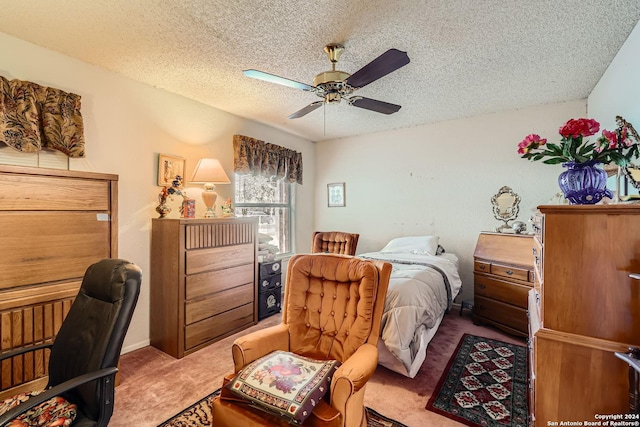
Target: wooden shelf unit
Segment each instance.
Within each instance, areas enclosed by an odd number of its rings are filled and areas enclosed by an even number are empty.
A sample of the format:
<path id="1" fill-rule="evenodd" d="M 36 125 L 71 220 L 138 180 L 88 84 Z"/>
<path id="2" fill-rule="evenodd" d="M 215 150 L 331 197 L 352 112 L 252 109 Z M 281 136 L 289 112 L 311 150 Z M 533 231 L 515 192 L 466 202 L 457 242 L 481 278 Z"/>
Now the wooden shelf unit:
<path id="1" fill-rule="evenodd" d="M 0 165 L 0 228 L 2 232 L 2 244 L 0 250 L 0 329 L 1 352 L 5 352 L 40 343 L 53 341 L 76 296 L 85 272 L 90 265 L 104 258 L 117 257 L 118 243 L 118 175 L 6 165 Z M 49 351 L 38 350 L 3 361 L 0 370 L 0 396 L 4 397 L 46 385 Z"/>
<path id="2" fill-rule="evenodd" d="M 257 276 L 257 218 L 191 219 L 166 219 L 153 218 L 152 223 L 151 268 L 150 341 L 153 346 L 176 358 L 181 358 L 225 337 L 257 323 L 258 319 Z"/>
<path id="3" fill-rule="evenodd" d="M 568 421 L 599 421 L 594 418 L 596 414 L 621 414 L 629 412 L 629 398 L 628 365 L 613 354 L 617 351 L 626 352 L 630 346 L 640 346 L 640 287 L 638 281 L 630 278 L 628 274 L 640 272 L 640 205 L 615 204 L 611 205 L 540 206 L 534 222 L 536 231 L 534 260 L 536 282 L 529 295 L 530 391 L 531 426 L 547 426 L 549 422 Z"/>

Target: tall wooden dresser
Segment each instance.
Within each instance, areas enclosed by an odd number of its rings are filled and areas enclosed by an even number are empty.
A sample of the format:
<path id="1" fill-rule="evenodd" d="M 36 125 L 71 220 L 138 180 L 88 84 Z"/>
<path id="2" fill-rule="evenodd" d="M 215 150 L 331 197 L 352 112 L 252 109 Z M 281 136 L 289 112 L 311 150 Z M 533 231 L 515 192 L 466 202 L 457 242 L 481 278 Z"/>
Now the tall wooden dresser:
<path id="1" fill-rule="evenodd" d="M 5 165 L 0 165 L 0 227 L 2 235 L 0 249 L 0 339 L 2 352 L 53 340 L 66 316 L 77 293 L 86 270 L 90 265 L 104 258 L 116 257 L 118 248 L 118 210 L 117 206 L 118 175 Z M 49 351 L 40 350 L 11 358 L 2 362 L 0 373 L 1 396 L 13 395 L 20 391 L 46 385 Z"/>
<path id="2" fill-rule="evenodd" d="M 475 323 L 487 323 L 517 336 L 526 337 L 528 333 L 527 308 L 527 295 L 533 284 L 533 262 L 532 255 L 533 239 L 531 235 L 492 233 L 480 233 L 474 253 L 474 297 L 473 318 Z"/>
<path id="3" fill-rule="evenodd" d="M 152 222 L 150 316 L 150 339 L 153 346 L 177 358 L 181 358 L 227 336 L 253 325 L 258 322 L 257 279 L 257 218 L 193 219 L 164 219 L 154 218 Z"/>
<path id="4" fill-rule="evenodd" d="M 533 427 L 546 426 L 553 422 L 568 421 L 598 421 L 595 414 L 623 414 L 629 412 L 629 398 L 628 365 L 614 356 L 614 351 L 626 352 L 629 346 L 640 346 L 640 282 L 630 278 L 628 274 L 640 272 L 640 205 L 615 204 L 607 205 L 541 206 L 534 222 L 536 234 L 534 252 L 536 282 L 529 298 L 530 330 L 530 406 Z"/>

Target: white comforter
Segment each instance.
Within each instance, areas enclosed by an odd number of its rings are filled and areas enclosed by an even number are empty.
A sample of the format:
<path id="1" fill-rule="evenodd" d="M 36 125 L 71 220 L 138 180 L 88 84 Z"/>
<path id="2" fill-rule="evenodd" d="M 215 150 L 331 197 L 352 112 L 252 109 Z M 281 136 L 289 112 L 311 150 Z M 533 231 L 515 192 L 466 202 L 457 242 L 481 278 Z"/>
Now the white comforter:
<path id="1" fill-rule="evenodd" d="M 423 330 L 422 325 L 429 329 L 435 327 L 439 319 L 450 306 L 451 301 L 458 293 L 462 284 L 459 276 L 456 255 L 446 254 L 435 256 L 373 252 L 357 255 L 363 258 L 379 259 L 392 263 L 393 268 L 389 285 L 381 327 L 381 337 L 385 345 L 392 354 L 399 359 L 406 368 L 410 370 L 418 349 L 416 344 L 419 340 L 418 333 Z M 451 291 L 447 292 L 447 280 Z"/>

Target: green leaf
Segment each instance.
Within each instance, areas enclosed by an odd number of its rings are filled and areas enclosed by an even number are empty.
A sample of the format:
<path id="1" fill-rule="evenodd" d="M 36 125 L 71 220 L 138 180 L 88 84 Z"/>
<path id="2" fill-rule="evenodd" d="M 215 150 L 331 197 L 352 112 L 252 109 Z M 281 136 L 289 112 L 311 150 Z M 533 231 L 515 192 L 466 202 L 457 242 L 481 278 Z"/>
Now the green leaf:
<path id="1" fill-rule="evenodd" d="M 549 158 L 551 159 L 544 160 L 543 163 L 553 165 L 553 164 L 557 164 L 564 163 L 565 161 L 564 159 L 560 158 Z"/>

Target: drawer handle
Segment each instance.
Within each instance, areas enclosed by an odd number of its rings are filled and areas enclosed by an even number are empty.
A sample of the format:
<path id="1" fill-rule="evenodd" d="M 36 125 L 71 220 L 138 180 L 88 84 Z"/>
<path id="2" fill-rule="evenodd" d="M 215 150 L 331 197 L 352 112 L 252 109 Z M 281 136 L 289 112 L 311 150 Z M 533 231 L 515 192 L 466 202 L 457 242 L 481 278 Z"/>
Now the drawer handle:
<path id="1" fill-rule="evenodd" d="M 486 268 L 486 266 L 482 265 L 480 266 L 479 267 L 480 270 L 485 270 Z"/>
<path id="2" fill-rule="evenodd" d="M 482 283 L 481 282 L 478 286 L 479 288 L 483 290 L 486 289 L 486 285 Z"/>
<path id="3" fill-rule="evenodd" d="M 511 270 L 505 270 L 505 273 L 508 275 L 513 275 L 513 271 Z"/>
<path id="4" fill-rule="evenodd" d="M 535 257 L 537 254 L 537 250 L 534 246 L 534 248 L 532 248 L 532 252 Z"/>

